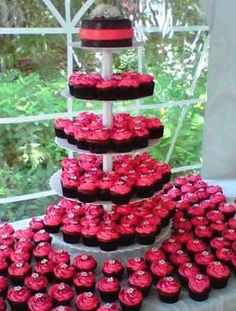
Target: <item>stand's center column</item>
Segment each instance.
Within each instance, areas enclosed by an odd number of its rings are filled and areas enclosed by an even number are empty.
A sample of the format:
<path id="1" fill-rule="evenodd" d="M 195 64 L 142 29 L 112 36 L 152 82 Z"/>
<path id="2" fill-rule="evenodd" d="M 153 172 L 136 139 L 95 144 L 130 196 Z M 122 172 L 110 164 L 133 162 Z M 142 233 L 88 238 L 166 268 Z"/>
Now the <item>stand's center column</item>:
<path id="1" fill-rule="evenodd" d="M 105 80 L 109 79 L 112 77 L 113 71 L 113 55 L 112 51 L 103 51 L 102 54 L 102 75 Z M 103 126 L 107 128 L 111 128 L 112 127 L 113 119 L 113 103 L 111 102 L 103 102 Z M 104 154 L 106 155 L 103 155 L 103 171 L 105 172 L 109 172 L 112 170 L 113 166 L 113 162 L 112 155 L 108 154 Z"/>

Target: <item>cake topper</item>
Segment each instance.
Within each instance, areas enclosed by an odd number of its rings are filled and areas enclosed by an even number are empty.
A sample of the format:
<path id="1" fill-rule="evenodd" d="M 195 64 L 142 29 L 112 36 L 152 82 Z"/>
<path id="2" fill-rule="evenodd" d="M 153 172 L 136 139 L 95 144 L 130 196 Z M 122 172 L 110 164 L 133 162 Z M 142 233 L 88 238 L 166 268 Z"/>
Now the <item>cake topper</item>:
<path id="1" fill-rule="evenodd" d="M 96 6 L 94 10 L 92 11 L 91 16 L 92 20 L 94 18 L 106 18 L 104 19 L 113 18 L 119 18 L 121 15 L 118 9 L 114 6 L 107 4 L 98 4 L 100 5 Z"/>

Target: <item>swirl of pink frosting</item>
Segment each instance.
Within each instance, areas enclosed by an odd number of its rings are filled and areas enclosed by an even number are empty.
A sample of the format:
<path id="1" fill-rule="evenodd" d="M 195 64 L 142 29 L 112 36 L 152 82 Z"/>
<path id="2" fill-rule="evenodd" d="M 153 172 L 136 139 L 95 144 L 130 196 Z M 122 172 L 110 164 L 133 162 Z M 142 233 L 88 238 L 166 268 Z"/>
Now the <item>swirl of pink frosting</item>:
<path id="1" fill-rule="evenodd" d="M 179 282 L 174 278 L 170 276 L 169 277 L 165 277 L 159 280 L 156 286 L 157 290 L 161 292 L 161 293 L 168 294 L 173 294 L 178 293 L 182 290 L 181 289 Z"/>
<path id="2" fill-rule="evenodd" d="M 97 311 L 121 311 L 120 307 L 115 303 L 106 303 L 106 304 L 98 308 Z"/>
<path id="3" fill-rule="evenodd" d="M 50 297 L 51 297 L 60 303 L 62 303 L 66 301 L 72 300 L 74 297 L 74 292 L 72 288 L 68 284 L 61 282 L 62 283 L 52 285 L 49 290 L 48 293 Z"/>
<path id="4" fill-rule="evenodd" d="M 79 310 L 96 310 L 99 306 L 100 305 L 100 301 L 97 295 L 90 292 L 85 292 L 85 293 L 78 295 L 76 299 L 76 305 Z"/>
<path id="5" fill-rule="evenodd" d="M 29 289 L 35 291 L 46 289 L 48 285 L 48 281 L 46 277 L 37 273 L 33 273 L 31 276 L 27 277 L 24 281 L 24 285 Z"/>
<path id="6" fill-rule="evenodd" d="M 196 274 L 189 278 L 189 290 L 194 293 L 202 293 L 210 290 L 210 281 L 208 276 L 203 274 Z"/>
<path id="7" fill-rule="evenodd" d="M 12 302 L 19 303 L 23 303 L 27 301 L 29 299 L 30 295 L 30 291 L 25 287 L 15 286 L 17 287 L 10 288 L 8 291 L 7 295 L 7 299 Z"/>
<path id="8" fill-rule="evenodd" d="M 63 250 L 51 250 L 51 252 L 49 254 L 49 259 L 55 264 L 65 263 L 69 263 L 70 261 L 70 256 L 68 252 Z"/>
<path id="9" fill-rule="evenodd" d="M 110 260 L 105 260 L 102 265 L 102 270 L 105 274 L 109 274 L 118 273 L 122 272 L 124 269 L 120 261 L 115 259 L 108 259 Z"/>
<path id="10" fill-rule="evenodd" d="M 75 267 L 77 269 L 81 271 L 90 271 L 95 269 L 97 265 L 97 264 L 93 256 L 85 254 L 81 254 L 83 255 L 79 255 L 74 258 L 73 264 Z"/>
<path id="11" fill-rule="evenodd" d="M 230 271 L 228 267 L 220 262 L 221 261 L 212 261 L 214 262 L 210 262 L 207 267 L 207 274 L 215 278 L 228 278 L 230 275 Z"/>
<path id="12" fill-rule="evenodd" d="M 61 279 L 68 279 L 73 278 L 73 277 L 75 273 L 75 269 L 74 267 L 69 265 L 65 263 L 61 263 L 54 267 L 53 271 L 56 278 Z"/>
<path id="13" fill-rule="evenodd" d="M 73 281 L 75 286 L 79 287 L 82 286 L 90 287 L 94 285 L 95 283 L 95 274 L 93 272 L 89 272 L 83 271 L 82 272 L 76 273 L 76 274 Z"/>
<path id="14" fill-rule="evenodd" d="M 138 290 L 132 287 L 126 287 L 121 290 L 119 294 L 119 299 L 124 305 L 132 307 L 130 306 L 140 305 L 138 304 L 142 303 L 143 299 L 142 293 Z"/>
<path id="15" fill-rule="evenodd" d="M 98 289 L 99 290 L 105 292 L 116 292 L 120 290 L 120 283 L 116 278 L 110 277 L 106 277 L 102 278 L 98 281 L 96 286 Z"/>
<path id="16" fill-rule="evenodd" d="M 152 282 L 152 278 L 149 272 L 141 270 L 139 270 L 130 275 L 129 280 L 129 284 L 132 286 L 141 288 L 145 288 L 150 286 Z"/>
<path id="17" fill-rule="evenodd" d="M 52 298 L 47 294 L 39 293 L 29 298 L 28 302 L 27 302 L 29 310 L 32 311 L 39 311 L 37 310 L 43 311 L 47 311 L 51 310 L 53 305 L 52 300 Z"/>

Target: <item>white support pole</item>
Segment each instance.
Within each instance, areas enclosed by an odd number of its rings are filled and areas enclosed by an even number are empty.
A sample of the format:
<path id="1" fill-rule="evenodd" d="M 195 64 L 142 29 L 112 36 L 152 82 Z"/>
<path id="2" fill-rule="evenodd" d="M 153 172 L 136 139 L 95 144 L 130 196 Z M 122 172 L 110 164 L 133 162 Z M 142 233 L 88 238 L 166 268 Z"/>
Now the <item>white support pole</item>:
<path id="1" fill-rule="evenodd" d="M 66 18 L 67 38 L 67 78 L 69 79 L 70 76 L 73 72 L 73 58 L 72 39 L 72 34 L 73 32 L 71 24 L 71 0 L 65 0 L 65 12 Z M 72 98 L 68 98 L 67 101 L 67 111 L 69 115 L 69 119 L 70 117 L 72 120 L 73 114 L 73 100 Z M 69 151 L 69 157 L 72 158 L 73 156 L 73 152 L 71 151 Z"/>
<path id="2" fill-rule="evenodd" d="M 113 56 L 112 52 L 108 51 L 104 51 L 102 54 L 102 75 L 104 79 L 109 79 L 112 77 L 113 71 Z M 111 102 L 103 102 L 103 125 L 108 128 L 112 127 L 113 115 L 113 103 Z M 104 155 L 103 158 L 103 171 L 106 172 L 112 171 L 113 163 L 112 155 Z"/>

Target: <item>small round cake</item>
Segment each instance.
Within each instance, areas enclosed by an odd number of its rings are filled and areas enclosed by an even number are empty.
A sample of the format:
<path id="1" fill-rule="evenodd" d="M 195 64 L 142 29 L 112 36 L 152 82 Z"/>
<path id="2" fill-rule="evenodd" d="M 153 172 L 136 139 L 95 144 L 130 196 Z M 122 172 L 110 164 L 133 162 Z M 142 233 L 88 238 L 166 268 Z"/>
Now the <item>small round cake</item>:
<path id="1" fill-rule="evenodd" d="M 55 267 L 53 271 L 56 281 L 61 282 L 71 283 L 75 274 L 75 267 L 69 265 L 65 263 L 61 263 Z"/>
<path id="2" fill-rule="evenodd" d="M 152 278 L 149 272 L 141 270 L 139 270 L 130 275 L 129 280 L 129 285 L 136 288 L 140 291 L 142 292 L 143 296 L 144 297 L 148 296 L 149 293 L 151 288 L 152 282 Z"/>
<path id="3" fill-rule="evenodd" d="M 83 254 L 75 257 L 73 261 L 73 265 L 76 269 L 78 271 L 94 271 L 96 269 L 97 263 L 92 255 Z"/>
<path id="4" fill-rule="evenodd" d="M 47 294 L 42 293 L 38 293 L 33 296 L 29 298 L 27 303 L 29 311 L 48 311 L 52 309 L 53 307 L 52 298 Z M 28 309 L 24 309 L 22 310 L 26 310 Z"/>
<path id="5" fill-rule="evenodd" d="M 95 288 L 95 284 L 96 280 L 95 281 L 95 276 L 94 272 L 89 272 L 83 271 L 77 273 L 74 278 L 73 283 L 77 293 L 78 294 L 85 292 L 93 292 Z"/>
<path id="6" fill-rule="evenodd" d="M 67 284 L 62 282 L 61 283 L 52 285 L 48 291 L 49 296 L 53 299 L 53 304 L 56 305 L 66 305 L 70 304 L 70 303 L 74 297 L 74 293 L 73 289 Z"/>
<path id="7" fill-rule="evenodd" d="M 189 293 L 191 298 L 197 301 L 202 301 L 207 299 L 211 290 L 211 286 L 210 281 L 208 276 L 203 274 L 198 274 L 191 276 L 189 279 Z"/>
<path id="8" fill-rule="evenodd" d="M 46 277 L 37 273 L 33 273 L 32 275 L 26 278 L 25 277 L 24 284 L 33 294 L 39 293 L 43 293 L 46 292 L 48 284 L 48 281 Z"/>
<path id="9" fill-rule="evenodd" d="M 230 271 L 228 267 L 220 262 L 221 261 L 214 261 L 210 263 L 209 263 L 207 267 L 207 273 L 211 281 L 212 286 L 215 288 L 223 288 L 227 285 L 229 277 L 230 277 Z"/>
<path id="10" fill-rule="evenodd" d="M 82 23 L 79 34 L 81 41 L 82 46 L 93 47 L 121 47 L 132 46 L 132 42 L 134 34 L 131 24 L 131 20 L 122 18 L 118 9 L 112 5 L 104 4 L 100 4 L 92 11 L 90 19 L 86 19 L 82 21 Z"/>
<path id="11" fill-rule="evenodd" d="M 105 260 L 102 265 L 102 270 L 103 274 L 107 277 L 114 277 L 121 280 L 124 269 L 124 268 L 120 261 L 115 259 L 108 259 L 110 260 Z"/>
<path id="12" fill-rule="evenodd" d="M 139 311 L 141 307 L 143 301 L 143 297 L 141 292 L 135 288 L 131 287 L 126 287 L 122 289 L 119 294 L 119 301 L 123 311 L 130 311 L 128 310 L 135 311 Z"/>
<path id="13" fill-rule="evenodd" d="M 7 297 L 7 299 L 13 311 L 20 310 L 27 310 L 27 301 L 30 297 L 30 291 L 25 287 L 16 286 L 8 290 Z"/>
<path id="14" fill-rule="evenodd" d="M 167 277 L 165 277 L 159 280 L 156 286 L 156 288 L 158 292 L 160 300 L 167 303 L 174 303 L 178 301 L 181 290 L 180 284 L 179 283 L 176 279 L 171 276 Z"/>
<path id="15" fill-rule="evenodd" d="M 120 289 L 120 282 L 116 279 L 112 277 L 105 277 L 103 278 L 102 278 L 98 281 L 96 286 L 99 292 L 101 299 L 105 302 L 113 302 L 117 300 Z"/>
<path id="16" fill-rule="evenodd" d="M 100 305 L 100 301 L 97 295 L 92 293 L 93 292 L 85 292 L 85 293 L 78 295 L 76 299 L 76 307 L 78 311 L 96 311 Z"/>

